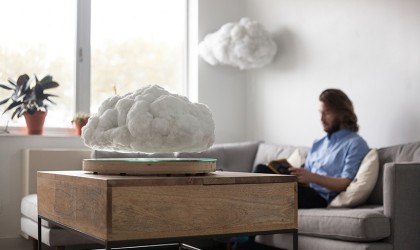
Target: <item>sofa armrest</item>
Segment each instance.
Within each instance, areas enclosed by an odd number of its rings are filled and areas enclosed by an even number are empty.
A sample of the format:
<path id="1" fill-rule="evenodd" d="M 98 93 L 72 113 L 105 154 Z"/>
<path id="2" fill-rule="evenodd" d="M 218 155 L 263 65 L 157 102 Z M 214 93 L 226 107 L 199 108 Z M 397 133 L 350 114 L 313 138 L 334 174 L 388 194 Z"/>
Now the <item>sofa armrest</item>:
<path id="1" fill-rule="evenodd" d="M 420 179 L 420 162 L 415 163 L 386 163 L 384 167 L 384 182 L 383 186 L 384 204 L 384 214 L 391 219 L 391 235 L 389 240 L 393 245 L 395 249 L 420 249 L 420 238 L 418 234 L 420 230 L 420 197 L 419 193 L 420 187 L 419 183 Z"/>

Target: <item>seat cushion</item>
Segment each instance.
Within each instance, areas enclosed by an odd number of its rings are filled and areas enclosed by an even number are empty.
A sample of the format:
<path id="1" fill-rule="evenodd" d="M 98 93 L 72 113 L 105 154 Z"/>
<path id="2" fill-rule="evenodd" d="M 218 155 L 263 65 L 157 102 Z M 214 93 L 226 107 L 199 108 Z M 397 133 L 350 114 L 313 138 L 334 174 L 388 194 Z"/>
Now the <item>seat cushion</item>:
<path id="1" fill-rule="evenodd" d="M 37 221 L 38 220 L 37 205 L 37 194 L 31 194 L 22 198 L 21 203 L 21 214 L 33 220 L 33 221 Z"/>
<path id="2" fill-rule="evenodd" d="M 384 216 L 382 207 L 368 208 L 351 208 L 311 209 L 299 209 L 298 215 L 299 233 L 301 234 L 319 237 L 344 240 L 353 241 L 372 241 L 382 239 L 390 236 L 390 220 Z"/>
<path id="3" fill-rule="evenodd" d="M 299 250 L 390 250 L 394 249 L 391 243 L 384 242 L 380 241 L 372 242 L 354 242 L 338 240 L 315 237 L 307 236 L 303 235 L 299 235 L 298 242 Z M 273 234 L 271 235 L 259 235 L 254 239 L 257 243 L 282 249 L 292 249 L 292 234 Z"/>
<path id="4" fill-rule="evenodd" d="M 28 218 L 37 223 L 38 218 L 37 203 L 37 194 L 31 194 L 22 198 L 21 203 L 21 213 L 23 216 Z M 54 227 L 49 222 L 42 220 L 41 224 L 46 227 Z"/>
<path id="5" fill-rule="evenodd" d="M 31 220 L 37 223 L 38 218 L 37 203 L 37 194 L 31 194 L 22 198 L 21 203 L 21 214 Z M 46 227 L 56 228 L 58 227 L 44 220 L 42 220 L 41 225 L 45 226 Z"/>

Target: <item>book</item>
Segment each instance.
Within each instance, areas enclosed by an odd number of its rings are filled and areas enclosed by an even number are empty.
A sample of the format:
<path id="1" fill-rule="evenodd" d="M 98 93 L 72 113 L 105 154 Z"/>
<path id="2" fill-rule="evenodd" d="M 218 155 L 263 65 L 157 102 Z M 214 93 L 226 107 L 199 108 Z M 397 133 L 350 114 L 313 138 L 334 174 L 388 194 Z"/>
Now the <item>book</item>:
<path id="1" fill-rule="evenodd" d="M 267 165 L 265 164 L 258 164 L 253 171 L 253 172 L 258 173 L 280 174 L 286 175 L 290 175 L 289 168 L 293 167 L 293 165 L 286 159 L 278 159 L 280 160 L 276 160 L 270 161 Z"/>
<path id="2" fill-rule="evenodd" d="M 290 173 L 288 169 L 291 167 L 294 167 L 286 160 L 288 159 L 281 159 L 279 160 L 274 160 L 269 162 L 267 166 L 271 171 L 272 173 L 279 174 L 283 174 L 290 175 Z"/>

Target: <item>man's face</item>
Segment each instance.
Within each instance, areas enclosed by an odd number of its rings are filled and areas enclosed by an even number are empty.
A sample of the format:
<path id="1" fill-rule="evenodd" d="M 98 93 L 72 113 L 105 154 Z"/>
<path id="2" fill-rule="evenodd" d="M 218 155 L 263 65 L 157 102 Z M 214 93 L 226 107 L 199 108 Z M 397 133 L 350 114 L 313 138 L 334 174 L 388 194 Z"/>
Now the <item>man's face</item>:
<path id="1" fill-rule="evenodd" d="M 340 129 L 340 123 L 337 115 L 333 112 L 322 102 L 320 102 L 320 107 L 321 121 L 324 131 L 330 134 Z"/>

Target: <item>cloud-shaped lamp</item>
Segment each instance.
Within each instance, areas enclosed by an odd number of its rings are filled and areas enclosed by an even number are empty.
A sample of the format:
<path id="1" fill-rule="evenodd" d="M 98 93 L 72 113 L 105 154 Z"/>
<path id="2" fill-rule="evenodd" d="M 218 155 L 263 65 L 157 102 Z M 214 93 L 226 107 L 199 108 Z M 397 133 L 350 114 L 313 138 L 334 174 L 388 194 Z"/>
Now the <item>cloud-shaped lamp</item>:
<path id="1" fill-rule="evenodd" d="M 219 30 L 214 33 L 208 34 L 199 45 L 199 55 L 207 62 L 212 65 L 228 65 L 236 67 L 242 70 L 245 69 L 261 68 L 271 63 L 277 51 L 277 46 L 271 37 L 269 33 L 265 30 L 261 24 L 248 18 L 243 18 L 237 23 L 228 23 L 222 26 Z"/>
<path id="2" fill-rule="evenodd" d="M 86 145 L 92 149 L 125 152 L 144 152 L 148 153 L 179 152 L 199 152 L 208 149 L 214 142 L 214 131 L 215 127 L 210 109 L 205 105 L 200 103 L 192 103 L 186 97 L 171 93 L 157 85 L 147 86 L 122 96 L 114 96 L 105 100 L 99 108 L 97 114 L 92 115 L 82 130 L 82 137 Z"/>

